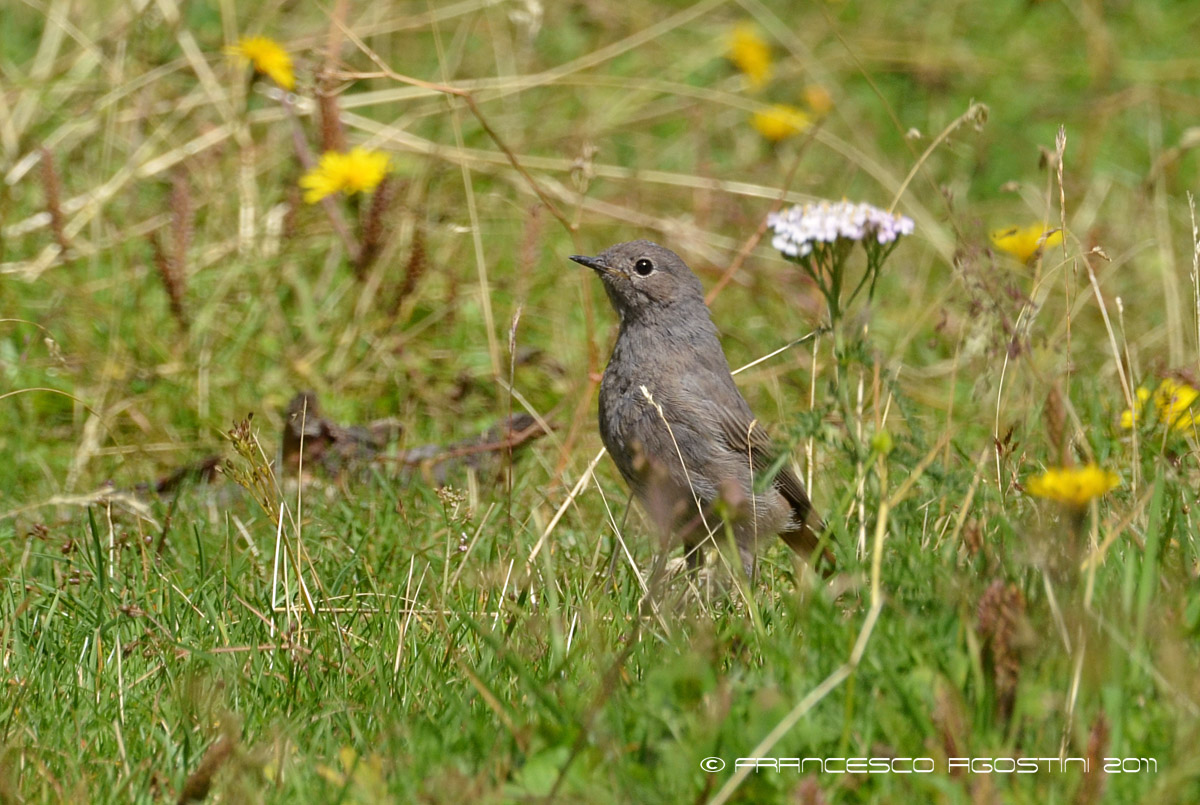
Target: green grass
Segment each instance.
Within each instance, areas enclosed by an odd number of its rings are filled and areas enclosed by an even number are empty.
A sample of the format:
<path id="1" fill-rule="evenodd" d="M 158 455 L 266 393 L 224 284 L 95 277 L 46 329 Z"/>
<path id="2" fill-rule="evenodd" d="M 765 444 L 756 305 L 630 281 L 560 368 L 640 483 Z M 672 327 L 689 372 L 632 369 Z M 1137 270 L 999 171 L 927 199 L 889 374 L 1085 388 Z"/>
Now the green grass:
<path id="1" fill-rule="evenodd" d="M 178 21 L 115 2 L 83 14 L 67 1 L 18 6 L 0 32 L 0 272 L 0 680 L 0 801 L 175 801 L 210 753 L 212 800 L 355 802 L 1085 802 L 1200 801 L 1200 602 L 1196 432 L 1147 422 L 1135 438 L 1118 424 L 1130 390 L 1167 376 L 1200 379 L 1192 226 L 1186 194 L 1200 165 L 1188 139 L 1200 95 L 1193 36 L 1198 11 L 1185 3 L 864 4 L 746 3 L 358 5 L 345 24 L 395 72 L 471 91 L 494 137 L 461 99 L 387 78 L 348 40 L 342 50 L 341 105 L 348 139 L 390 152 L 396 193 L 382 256 L 360 280 L 321 206 L 295 205 L 295 125 L 318 151 L 319 127 L 303 105 L 294 125 L 265 88 L 221 54 L 226 36 L 263 32 L 289 46 L 306 99 L 329 34 L 329 12 L 304 3 L 284 10 L 236 3 L 186 4 Z M 774 547 L 750 593 L 697 598 L 682 577 L 652 581 L 649 607 L 640 584 L 655 564 L 657 543 L 607 458 L 572 498 L 599 446 L 593 398 L 616 322 L 594 278 L 565 258 L 645 235 L 681 252 L 711 289 L 778 199 L 859 198 L 886 207 L 918 165 L 897 205 L 918 227 L 890 258 L 873 303 L 850 314 L 870 329 L 860 349 L 836 362 L 829 337 L 794 347 L 737 377 L 756 412 L 813 463 L 813 498 L 832 526 L 841 572 L 826 584 Z M 287 400 L 308 387 L 339 423 L 398 417 L 405 447 L 465 439 L 526 405 L 558 426 L 502 470 L 452 471 L 447 490 L 382 463 L 347 477 L 272 490 L 268 512 L 230 481 L 185 485 L 174 500 L 142 496 L 136 488 L 215 451 L 237 459 L 225 432 L 249 413 L 266 456 L 275 456 Z M 711 304 L 732 364 L 745 365 L 818 327 L 823 308 L 809 281 L 762 242 Z M 1123 482 L 1079 520 L 1023 493 L 1022 483 L 1066 454 L 1116 470 Z M 1154 757 L 1154 773 L 950 774 L 949 757 Z M 765 757 L 930 757 L 934 774 L 734 773 L 758 746 Z M 172 244 L 171 191 L 182 176 L 194 209 L 182 329 L 172 315 L 148 234 Z M 748 123 L 763 102 L 800 103 L 806 85 L 823 85 L 835 106 L 815 135 L 768 146 Z M 775 77 L 756 95 L 721 56 L 727 30 L 749 17 L 773 44 Z M 989 248 L 988 231 L 1044 219 L 1067 224 L 1066 243 L 1029 268 Z M 53 152 L 71 250 L 56 255 L 38 150 Z M 974 101 L 988 104 L 986 124 L 958 126 L 929 148 Z M 1053 164 L 1058 127 L 1067 132 L 1061 186 Z M 422 273 L 397 309 L 391 305 L 414 262 Z M 336 201 L 352 224 L 368 204 Z M 1104 562 L 1081 566 L 1092 544 L 1103 546 Z M 882 429 L 895 449 L 872 451 Z"/>

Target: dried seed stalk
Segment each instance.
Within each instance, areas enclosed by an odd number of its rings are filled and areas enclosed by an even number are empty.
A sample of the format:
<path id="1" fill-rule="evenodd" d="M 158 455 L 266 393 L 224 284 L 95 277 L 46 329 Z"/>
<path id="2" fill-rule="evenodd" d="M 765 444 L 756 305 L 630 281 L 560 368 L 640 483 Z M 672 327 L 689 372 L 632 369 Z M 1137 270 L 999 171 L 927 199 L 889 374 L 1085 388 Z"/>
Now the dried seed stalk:
<path id="1" fill-rule="evenodd" d="M 61 207 L 61 184 L 53 156 L 49 149 L 43 146 L 39 149 L 41 157 L 40 161 L 41 177 L 47 212 L 50 216 L 50 227 L 53 235 L 60 248 L 64 253 L 71 248 L 65 232 L 65 216 Z"/>

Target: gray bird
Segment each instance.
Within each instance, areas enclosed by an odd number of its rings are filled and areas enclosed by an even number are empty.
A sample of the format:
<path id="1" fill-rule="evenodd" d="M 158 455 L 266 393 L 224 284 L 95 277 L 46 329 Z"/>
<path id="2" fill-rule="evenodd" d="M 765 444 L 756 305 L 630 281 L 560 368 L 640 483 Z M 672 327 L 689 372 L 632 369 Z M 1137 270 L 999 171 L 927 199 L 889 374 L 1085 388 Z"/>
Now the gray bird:
<path id="1" fill-rule="evenodd" d="M 599 389 L 599 426 L 604 445 L 649 516 L 661 530 L 682 540 L 690 569 L 702 566 L 704 544 L 710 536 L 723 545 L 731 532 L 747 575 L 753 575 L 757 552 L 776 534 L 804 558 L 812 558 L 824 526 L 814 511 L 802 482 L 780 458 L 780 453 L 736 387 L 704 299 L 701 282 L 679 256 L 656 243 L 640 240 L 613 246 L 594 257 L 574 256 L 570 259 L 596 271 L 620 320 L 619 334 Z M 821 556 L 831 569 L 834 557 L 827 547 Z"/>

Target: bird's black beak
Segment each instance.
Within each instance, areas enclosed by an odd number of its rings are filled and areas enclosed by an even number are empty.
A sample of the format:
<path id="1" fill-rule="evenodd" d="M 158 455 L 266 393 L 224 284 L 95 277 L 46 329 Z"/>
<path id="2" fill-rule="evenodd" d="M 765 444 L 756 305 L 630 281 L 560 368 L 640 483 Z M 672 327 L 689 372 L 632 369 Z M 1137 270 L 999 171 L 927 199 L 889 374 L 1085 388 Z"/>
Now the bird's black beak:
<path id="1" fill-rule="evenodd" d="M 590 268 L 601 274 L 611 273 L 612 270 L 604 261 L 597 257 L 593 257 L 578 255 L 572 255 L 569 259 L 575 262 Z"/>

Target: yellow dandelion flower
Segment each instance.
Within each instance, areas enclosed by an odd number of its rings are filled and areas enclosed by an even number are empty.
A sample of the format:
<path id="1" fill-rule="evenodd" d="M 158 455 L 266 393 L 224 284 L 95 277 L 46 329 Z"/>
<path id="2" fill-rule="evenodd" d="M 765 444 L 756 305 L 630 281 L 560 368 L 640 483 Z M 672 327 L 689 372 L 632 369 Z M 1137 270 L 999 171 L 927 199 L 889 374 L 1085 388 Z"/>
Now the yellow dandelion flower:
<path id="1" fill-rule="evenodd" d="M 1039 223 L 1023 227 L 1010 227 L 992 232 L 990 236 L 991 241 L 997 248 L 1014 256 L 1023 262 L 1028 262 L 1041 252 L 1062 243 L 1062 232 Z"/>
<path id="2" fill-rule="evenodd" d="M 1154 402 L 1162 419 L 1172 428 L 1179 429 L 1190 427 L 1195 420 L 1195 414 L 1189 409 L 1200 395 L 1200 391 L 1187 384 L 1171 378 L 1164 378 L 1154 394 Z"/>
<path id="3" fill-rule="evenodd" d="M 727 46 L 727 58 L 738 70 L 744 74 L 753 89 L 759 89 L 765 85 L 772 73 L 772 60 L 770 46 L 762 37 L 753 23 L 744 22 L 737 25 L 729 34 Z"/>
<path id="4" fill-rule="evenodd" d="M 1134 409 L 1124 411 L 1121 418 L 1121 426 L 1127 429 L 1132 428 L 1136 421 L 1140 421 L 1146 402 L 1152 402 L 1159 420 L 1166 423 L 1168 427 L 1177 430 L 1189 429 L 1200 422 L 1200 405 L 1196 410 L 1192 410 L 1192 405 L 1200 396 L 1200 391 L 1188 384 L 1172 378 L 1164 378 L 1152 394 L 1145 386 L 1137 389 Z"/>
<path id="5" fill-rule="evenodd" d="M 373 190 L 385 177 L 390 167 L 390 157 L 386 154 L 357 146 L 348 153 L 329 151 L 322 156 L 318 165 L 302 177 L 298 183 L 306 190 L 305 201 L 310 204 L 319 202 L 323 198 L 340 192 L 346 195 Z"/>
<path id="6" fill-rule="evenodd" d="M 227 48 L 227 52 L 250 62 L 256 71 L 265 74 L 283 89 L 290 90 L 294 88 L 295 81 L 291 57 L 279 43 L 269 37 L 256 36 L 241 38 L 237 44 Z"/>
<path id="7" fill-rule="evenodd" d="M 1076 508 L 1081 508 L 1094 498 L 1101 496 L 1120 484 L 1120 480 L 1116 473 L 1101 468 L 1094 463 L 1082 467 L 1050 468 L 1043 473 L 1028 480 L 1025 488 L 1031 495 L 1055 501 Z"/>
<path id="8" fill-rule="evenodd" d="M 803 95 L 805 103 L 812 112 L 814 116 L 821 118 L 828 114 L 834 106 L 832 97 L 828 91 L 819 85 L 807 85 L 803 91 Z"/>
<path id="9" fill-rule="evenodd" d="M 774 104 L 766 110 L 755 113 L 752 119 L 752 126 L 766 139 L 772 142 L 779 142 L 807 130 L 811 125 L 811 118 L 806 112 L 795 107 L 783 104 Z"/>
<path id="10" fill-rule="evenodd" d="M 1145 404 L 1150 398 L 1151 392 L 1144 387 L 1139 387 L 1136 391 L 1136 399 L 1133 409 L 1124 411 L 1121 417 L 1121 427 L 1127 429 L 1132 428 L 1136 420 L 1140 418 Z"/>

